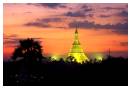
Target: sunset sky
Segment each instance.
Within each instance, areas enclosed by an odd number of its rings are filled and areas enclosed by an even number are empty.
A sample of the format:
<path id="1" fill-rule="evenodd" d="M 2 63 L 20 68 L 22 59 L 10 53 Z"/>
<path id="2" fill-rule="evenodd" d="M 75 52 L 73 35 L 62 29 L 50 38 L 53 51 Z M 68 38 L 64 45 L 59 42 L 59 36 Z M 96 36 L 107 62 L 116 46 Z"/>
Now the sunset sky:
<path id="1" fill-rule="evenodd" d="M 12 54 L 14 50 L 15 47 L 17 47 L 19 40 L 25 38 L 35 38 L 40 41 L 43 49 L 43 55 L 68 55 L 66 54 L 70 51 L 74 39 L 74 35 L 76 23 L 78 24 L 78 29 L 79 37 L 81 45 L 84 50 L 84 51 L 89 57 L 97 53 L 101 54 L 106 55 L 110 47 L 112 57 L 113 56 L 118 56 L 127 57 L 128 55 L 128 4 L 108 4 L 110 3 L 106 4 L 105 3 L 101 4 L 87 4 L 83 3 L 79 4 L 69 3 L 65 4 L 59 3 L 53 3 L 55 4 L 49 3 L 27 3 L 11 4 L 5 3 L 3 12 L 4 20 L 3 24 L 4 28 L 3 38 L 4 40 L 3 52 L 4 54 L 4 60 L 8 60 Z"/>

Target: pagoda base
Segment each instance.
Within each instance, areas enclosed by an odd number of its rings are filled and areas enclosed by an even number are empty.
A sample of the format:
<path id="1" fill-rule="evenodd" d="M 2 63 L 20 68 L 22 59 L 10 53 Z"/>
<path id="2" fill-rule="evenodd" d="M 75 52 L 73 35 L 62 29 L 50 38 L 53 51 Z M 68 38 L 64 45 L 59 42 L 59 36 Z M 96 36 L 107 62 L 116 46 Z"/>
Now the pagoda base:
<path id="1" fill-rule="evenodd" d="M 88 61 L 89 61 L 89 60 L 86 55 L 82 52 L 80 53 L 69 53 L 68 56 L 70 56 L 74 57 L 74 60 L 72 61 L 75 61 L 79 63 L 84 63 Z"/>

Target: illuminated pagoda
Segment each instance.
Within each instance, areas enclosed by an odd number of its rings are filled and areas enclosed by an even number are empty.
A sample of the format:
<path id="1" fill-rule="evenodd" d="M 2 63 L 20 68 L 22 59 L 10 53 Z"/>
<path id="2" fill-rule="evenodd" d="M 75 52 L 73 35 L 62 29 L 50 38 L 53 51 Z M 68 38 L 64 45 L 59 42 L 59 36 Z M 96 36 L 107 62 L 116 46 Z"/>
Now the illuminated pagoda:
<path id="1" fill-rule="evenodd" d="M 78 34 L 77 27 L 76 27 L 74 40 L 73 45 L 69 53 L 68 54 L 69 57 L 74 57 L 74 59 L 76 59 L 71 61 L 75 61 L 79 63 L 83 63 L 90 60 L 88 58 L 83 51 L 83 49 L 82 49 L 78 38 Z"/>

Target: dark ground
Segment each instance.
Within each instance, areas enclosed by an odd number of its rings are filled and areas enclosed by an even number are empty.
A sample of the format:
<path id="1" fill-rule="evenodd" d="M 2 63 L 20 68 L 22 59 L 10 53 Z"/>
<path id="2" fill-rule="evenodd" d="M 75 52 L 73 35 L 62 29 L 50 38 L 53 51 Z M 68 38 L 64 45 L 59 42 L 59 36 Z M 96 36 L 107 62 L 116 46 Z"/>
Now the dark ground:
<path id="1" fill-rule="evenodd" d="M 36 62 L 32 63 L 25 63 L 24 61 L 10 62 L 4 62 L 3 67 L 3 85 L 6 86 L 10 86 L 25 85 L 29 86 L 29 85 L 33 86 L 37 85 L 44 86 L 67 86 L 67 85 L 70 86 L 128 86 L 128 59 L 118 58 L 110 58 L 112 59 L 108 59 L 100 63 L 93 63 L 95 64 L 89 63 L 84 64 L 70 63 L 66 63 L 62 61 L 56 62 L 52 62 L 40 63 Z"/>

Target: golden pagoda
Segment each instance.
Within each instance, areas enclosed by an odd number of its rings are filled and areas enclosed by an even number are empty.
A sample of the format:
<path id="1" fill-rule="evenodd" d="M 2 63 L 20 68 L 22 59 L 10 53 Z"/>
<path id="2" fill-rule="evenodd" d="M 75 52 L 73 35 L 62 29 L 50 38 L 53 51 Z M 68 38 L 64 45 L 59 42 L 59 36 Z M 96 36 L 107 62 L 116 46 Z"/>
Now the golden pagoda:
<path id="1" fill-rule="evenodd" d="M 89 61 L 88 57 L 86 56 L 82 48 L 81 47 L 78 37 L 78 33 L 77 28 L 76 26 L 75 34 L 74 37 L 75 35 L 73 45 L 69 53 L 68 52 L 68 56 L 74 57 L 75 60 L 72 60 L 78 62 L 79 63 L 83 63 L 87 61 Z"/>

